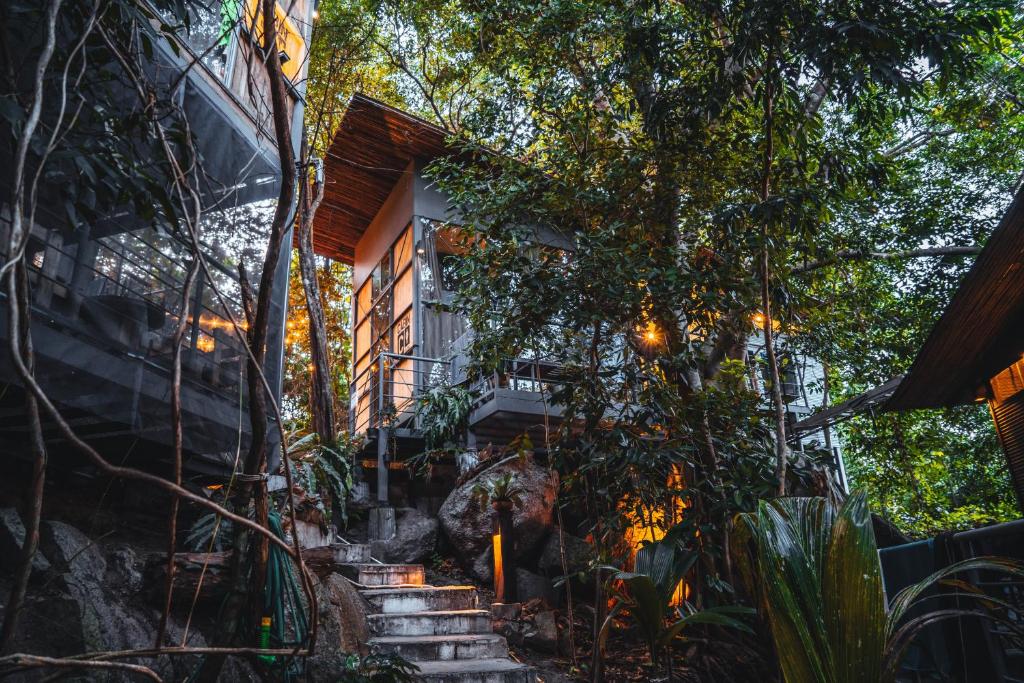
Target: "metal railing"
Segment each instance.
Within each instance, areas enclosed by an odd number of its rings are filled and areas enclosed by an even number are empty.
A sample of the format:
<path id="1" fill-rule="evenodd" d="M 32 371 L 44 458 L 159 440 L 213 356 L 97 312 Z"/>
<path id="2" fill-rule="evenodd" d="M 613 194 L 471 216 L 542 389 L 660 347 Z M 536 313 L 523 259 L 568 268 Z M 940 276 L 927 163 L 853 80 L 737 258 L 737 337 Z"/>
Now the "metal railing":
<path id="1" fill-rule="evenodd" d="M 187 267 L 182 256 L 173 253 L 172 244 L 159 245 L 147 240 L 137 232 L 124 239 L 99 238 L 88 245 L 56 242 L 46 232 L 33 236 L 30 246 L 29 277 L 32 284 L 33 307 L 47 314 L 41 317 L 52 326 L 89 341 L 102 348 L 116 350 L 170 368 L 173 333 L 179 319 L 183 285 L 182 277 Z M 184 339 L 183 373 L 185 377 L 216 387 L 236 386 L 240 379 L 240 360 L 244 348 L 229 321 L 203 301 L 202 293 L 197 291 L 193 299 L 192 311 Z"/>
<path id="2" fill-rule="evenodd" d="M 537 393 L 549 398 L 553 393 L 568 383 L 561 375 L 563 369 L 560 364 L 546 360 L 518 358 L 504 361 L 496 372 L 472 384 L 471 389 L 477 394 L 486 397 L 496 389 L 505 388 L 513 391 Z"/>
<path id="3" fill-rule="evenodd" d="M 982 629 L 996 680 L 1011 683 L 1024 682 L 1024 654 L 1017 636 L 1024 628 L 1024 580 L 1006 573 L 981 570 L 969 571 L 969 582 L 1003 604 L 1012 606 L 1005 615 L 1014 625 L 1015 633 L 1008 624 L 982 619 L 979 624 Z M 1024 561 L 1024 519 L 1013 521 L 954 534 L 952 539 L 960 559 L 988 556 L 1009 557 L 1019 562 Z"/>
<path id="4" fill-rule="evenodd" d="M 354 433 L 364 432 L 368 429 L 384 426 L 397 427 L 406 426 L 415 420 L 417 402 L 426 391 L 451 381 L 449 369 L 452 361 L 411 355 L 382 352 L 365 368 L 354 377 L 352 384 L 353 392 L 349 415 L 350 430 Z"/>

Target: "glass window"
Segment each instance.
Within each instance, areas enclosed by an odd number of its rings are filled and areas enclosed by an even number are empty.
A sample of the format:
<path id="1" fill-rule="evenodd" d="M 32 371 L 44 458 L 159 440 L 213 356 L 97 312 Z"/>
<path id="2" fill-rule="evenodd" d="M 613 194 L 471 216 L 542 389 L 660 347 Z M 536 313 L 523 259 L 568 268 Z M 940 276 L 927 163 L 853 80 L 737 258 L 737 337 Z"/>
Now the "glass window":
<path id="1" fill-rule="evenodd" d="M 394 288 L 394 311 L 396 316 L 400 316 L 412 305 L 413 299 L 413 284 L 412 269 L 405 272 L 397 281 Z"/>
<path id="2" fill-rule="evenodd" d="M 404 231 L 395 245 L 394 252 L 395 273 L 400 274 L 405 267 L 411 262 L 412 252 L 412 227 L 410 224 Z"/>
<path id="3" fill-rule="evenodd" d="M 391 256 L 390 249 L 374 270 L 372 276 L 373 289 L 372 294 L 373 299 L 376 301 L 390 284 L 392 279 Z"/>
<path id="4" fill-rule="evenodd" d="M 361 323 L 369 315 L 372 302 L 372 289 L 371 284 L 368 280 L 360 289 L 357 297 L 356 316 L 356 324 Z"/>

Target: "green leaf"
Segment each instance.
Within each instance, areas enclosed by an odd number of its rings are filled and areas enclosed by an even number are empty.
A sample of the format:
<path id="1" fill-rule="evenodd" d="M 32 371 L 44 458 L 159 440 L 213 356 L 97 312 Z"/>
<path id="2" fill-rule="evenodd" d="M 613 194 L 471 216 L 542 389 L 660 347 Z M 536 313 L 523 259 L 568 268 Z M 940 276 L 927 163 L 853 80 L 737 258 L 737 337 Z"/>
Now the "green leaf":
<path id="1" fill-rule="evenodd" d="M 822 587 L 823 609 L 833 661 L 833 676 L 837 683 L 880 680 L 885 648 L 887 619 L 881 573 L 870 513 L 863 491 L 850 496 L 840 510 L 834 524 L 823 567 L 824 573 Z"/>

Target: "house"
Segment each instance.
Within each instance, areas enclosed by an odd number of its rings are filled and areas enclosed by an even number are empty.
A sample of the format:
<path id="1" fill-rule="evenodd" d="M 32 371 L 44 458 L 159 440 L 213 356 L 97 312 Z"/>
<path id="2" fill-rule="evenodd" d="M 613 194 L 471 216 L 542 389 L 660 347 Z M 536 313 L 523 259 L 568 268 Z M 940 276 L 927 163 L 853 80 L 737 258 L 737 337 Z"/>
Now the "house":
<path id="1" fill-rule="evenodd" d="M 350 430 L 367 436 L 362 465 L 375 471 L 376 498 L 381 504 L 403 494 L 394 480 L 403 476 L 400 460 L 423 451 L 424 443 L 415 400 L 437 384 L 467 382 L 465 352 L 471 332 L 463 318 L 449 307 L 457 284 L 452 280 L 462 248 L 451 226 L 458 221 L 447 198 L 423 176 L 429 161 L 449 153 L 444 129 L 358 93 L 353 97 L 324 162 L 327 185 L 313 228 L 313 247 L 317 253 L 353 266 L 353 380 L 350 391 Z M 537 358 L 507 359 L 499 370 L 488 377 L 472 380 L 473 403 L 468 419 L 468 449 L 491 444 L 502 447 L 524 432 L 532 431 L 537 444 L 544 425 L 557 425 L 563 416 L 560 407 L 548 399 L 559 383 L 559 365 Z M 819 405 L 821 398 L 805 391 L 813 376 L 821 376 L 821 367 L 795 358 L 787 366 L 787 398 L 793 423 Z M 562 235 L 537 232 L 537 242 L 562 249 L 573 248 Z M 752 372 L 751 384 L 763 392 L 764 381 Z M 752 355 L 756 355 L 756 341 L 751 342 Z"/>
<path id="2" fill-rule="evenodd" d="M 109 207 L 98 220 L 69 217 L 59 186 L 43 184 L 28 248 L 37 379 L 78 434 L 113 461 L 148 467 L 170 460 L 173 440 L 170 415 L 171 337 L 178 320 L 189 251 L 182 236 L 148 220 L 130 207 Z M 248 439 L 249 421 L 242 392 L 243 348 L 225 311 L 225 303 L 241 321 L 238 263 L 247 265 L 250 280 L 257 283 L 269 235 L 269 222 L 277 203 L 280 175 L 262 63 L 252 59 L 249 37 L 259 2 L 213 3 L 209 10 L 195 6 L 189 36 L 173 45 L 161 38 L 146 59 L 164 98 L 174 97 L 186 115 L 202 161 L 200 237 L 219 295 L 200 277 L 193 295 L 193 313 L 187 323 L 181 382 L 185 465 L 188 474 L 220 476 L 230 472 L 237 453 Z M 292 130 L 297 149 L 301 128 L 301 93 L 314 1 L 298 0 L 277 5 L 285 75 L 292 79 Z M 6 453 L 25 453 L 24 395 L 7 353 L 7 312 L 0 315 L 0 336 L 5 350 L 0 355 L 0 437 Z M 285 244 L 275 280 L 266 372 L 272 388 L 280 385 L 290 239 Z M 9 226 L 10 164 L 0 164 L 0 243 L 6 245 Z M 53 455 L 72 451 L 49 422 L 43 425 Z M 133 92 L 124 92 L 123 113 L 139 109 Z M 10 135 L 2 154 L 12 154 Z"/>

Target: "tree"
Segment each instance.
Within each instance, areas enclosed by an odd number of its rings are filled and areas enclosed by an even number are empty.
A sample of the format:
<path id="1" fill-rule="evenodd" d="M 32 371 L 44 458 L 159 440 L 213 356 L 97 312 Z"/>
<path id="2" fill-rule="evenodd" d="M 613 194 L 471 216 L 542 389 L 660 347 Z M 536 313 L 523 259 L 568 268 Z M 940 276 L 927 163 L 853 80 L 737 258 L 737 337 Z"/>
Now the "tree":
<path id="1" fill-rule="evenodd" d="M 649 425 L 658 424 L 665 439 L 636 445 L 650 463 L 658 461 L 650 451 L 673 453 L 676 463 L 693 466 L 713 488 L 725 443 L 717 441 L 704 406 L 708 383 L 717 383 L 723 358 L 741 358 L 756 316 L 770 339 L 773 327 L 794 338 L 798 317 L 813 301 L 791 278 L 793 268 L 834 252 L 842 234 L 835 213 L 858 200 L 867 201 L 890 174 L 882 138 L 889 132 L 868 108 L 903 112 L 929 83 L 976 70 L 983 54 L 968 38 L 987 35 L 1001 20 L 999 12 L 966 4 L 953 9 L 898 5 L 879 12 L 871 25 L 861 20 L 860 5 L 834 6 L 821 13 L 802 3 L 775 2 L 694 9 L 650 3 L 518 8 L 498 2 L 472 17 L 481 39 L 477 52 L 493 102 L 462 117 L 463 132 L 479 142 L 514 140 L 505 147 L 517 158 L 438 164 L 436 174 L 463 212 L 468 233 L 485 238 L 465 269 L 467 289 L 461 302 L 479 333 L 474 348 L 477 358 L 493 359 L 541 349 L 569 365 L 574 382 L 561 398 L 585 426 L 595 427 L 628 393 L 634 412 L 615 415 L 624 431 L 605 443 L 572 447 L 583 464 L 650 435 Z M 572 258 L 535 257 L 520 246 L 533 238 L 533 225 L 568 236 L 576 244 Z M 528 122 L 515 139 L 507 133 L 504 100 L 518 104 Z M 649 479 L 652 491 L 664 491 L 665 469 L 649 466 L 635 476 Z M 784 433 L 776 435 L 780 476 L 786 462 Z M 585 427 L 586 439 L 603 439 Z"/>

